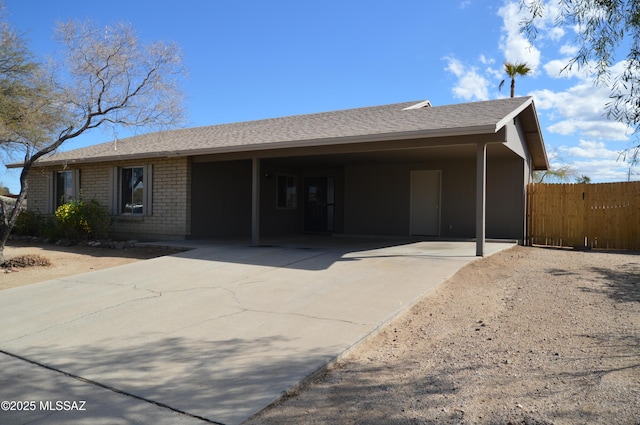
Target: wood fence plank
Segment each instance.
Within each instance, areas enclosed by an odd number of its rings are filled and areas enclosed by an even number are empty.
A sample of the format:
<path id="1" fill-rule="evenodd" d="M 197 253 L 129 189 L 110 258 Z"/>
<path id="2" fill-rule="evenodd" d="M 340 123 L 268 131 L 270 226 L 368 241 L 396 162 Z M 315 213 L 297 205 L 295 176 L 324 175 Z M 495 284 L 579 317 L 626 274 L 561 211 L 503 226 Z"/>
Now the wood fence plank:
<path id="1" fill-rule="evenodd" d="M 583 184 L 530 184 L 527 189 L 527 226 L 528 232 L 527 239 L 530 244 L 539 244 L 555 246 L 566 246 L 587 245 L 594 248 L 636 250 L 640 250 L 640 182 L 623 182 L 619 183 Z"/>

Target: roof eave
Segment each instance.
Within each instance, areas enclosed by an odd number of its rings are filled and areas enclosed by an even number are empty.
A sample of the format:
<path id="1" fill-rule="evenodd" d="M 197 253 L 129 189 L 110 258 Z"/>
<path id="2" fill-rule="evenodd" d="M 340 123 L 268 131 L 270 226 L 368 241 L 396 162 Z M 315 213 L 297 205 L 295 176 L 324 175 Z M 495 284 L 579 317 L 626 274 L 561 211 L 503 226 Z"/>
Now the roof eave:
<path id="1" fill-rule="evenodd" d="M 498 129 L 504 126 L 510 121 L 524 113 L 528 113 L 530 120 L 534 123 L 535 129 L 527 133 L 527 142 L 532 160 L 532 165 L 534 170 L 548 170 L 550 166 L 537 114 L 533 97 L 528 97 L 522 104 L 504 117 L 498 124 Z M 529 140 L 531 136 L 535 140 Z"/>
<path id="2" fill-rule="evenodd" d="M 531 112 L 530 115 L 535 124 L 535 129 L 533 133 L 535 137 L 534 143 L 538 146 L 537 152 L 531 152 L 531 144 L 529 147 L 530 153 L 532 156 L 532 164 L 534 170 L 549 170 L 550 165 L 540 125 L 533 98 L 531 98 L 531 101 L 528 107 Z"/>
<path id="3" fill-rule="evenodd" d="M 341 137 L 312 139 L 256 144 L 239 145 L 197 149 L 172 150 L 118 155 L 108 155 L 85 158 L 77 158 L 53 160 L 46 159 L 36 162 L 33 166 L 52 166 L 88 163 L 111 162 L 127 160 L 174 157 L 181 157 L 244 152 L 258 152 L 267 150 L 312 147 L 362 143 L 430 138 L 465 136 L 484 134 L 496 134 L 498 127 L 494 125 L 478 126 L 432 130 L 424 130 Z M 6 164 L 6 168 L 23 168 L 23 163 Z"/>

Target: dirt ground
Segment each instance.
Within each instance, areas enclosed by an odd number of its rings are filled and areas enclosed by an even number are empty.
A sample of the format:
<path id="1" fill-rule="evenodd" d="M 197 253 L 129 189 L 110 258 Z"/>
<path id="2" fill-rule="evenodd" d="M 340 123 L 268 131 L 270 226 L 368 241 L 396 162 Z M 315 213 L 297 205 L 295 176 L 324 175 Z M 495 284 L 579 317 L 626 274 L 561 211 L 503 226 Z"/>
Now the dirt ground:
<path id="1" fill-rule="evenodd" d="M 516 247 L 470 264 L 419 301 L 413 308 L 354 349 L 328 370 L 247 421 L 246 425 L 295 423 L 300 424 L 530 424 L 640 424 L 640 255 L 631 253 L 583 252 L 566 249 Z M 166 254 L 163 250 L 144 248 L 117 250 L 107 248 L 44 246 L 29 247 L 15 243 L 5 249 L 5 257 L 28 253 L 46 256 L 54 263 L 48 267 L 34 267 L 0 275 L 0 289 L 91 271 Z"/>
<path id="2" fill-rule="evenodd" d="M 325 373 L 248 421 L 245 425 L 294 423 L 307 424 L 640 424 L 640 255 L 523 247 L 516 247 L 468 265 L 376 335 L 354 349 Z"/>
<path id="3" fill-rule="evenodd" d="M 22 268 L 18 267 L 11 270 L 0 269 L 0 290 L 72 275 L 103 269 L 142 260 L 170 254 L 177 251 L 158 248 L 136 247 L 126 249 L 98 248 L 77 245 L 68 247 L 52 244 L 36 244 L 28 242 L 9 241 L 5 248 L 4 253 L 5 258 L 12 258 L 17 256 L 34 254 L 45 257 L 50 260 L 51 265 L 44 267 L 38 266 Z"/>

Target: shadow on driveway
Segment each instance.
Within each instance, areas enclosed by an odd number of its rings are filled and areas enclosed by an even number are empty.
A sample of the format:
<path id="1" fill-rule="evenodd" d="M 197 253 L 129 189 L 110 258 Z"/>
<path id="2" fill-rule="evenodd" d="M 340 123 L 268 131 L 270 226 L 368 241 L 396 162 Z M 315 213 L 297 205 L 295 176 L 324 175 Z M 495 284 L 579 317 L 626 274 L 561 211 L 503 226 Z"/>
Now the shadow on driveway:
<path id="1" fill-rule="evenodd" d="M 393 243 L 345 240 L 336 245 L 317 240 L 315 244 L 256 247 L 234 244 L 205 245 L 187 252 L 0 292 L 0 350 L 26 360 L 2 355 L 0 371 L 0 396 L 4 399 L 68 400 L 88 393 L 87 404 L 94 407 L 85 412 L 39 412 L 1 412 L 0 423 L 28 423 L 36 413 L 39 425 L 61 423 L 129 423 L 142 416 L 142 422 L 160 425 L 207 420 L 214 423 L 237 424 L 256 413 L 311 374 L 318 371 L 397 316 L 475 257 L 475 243 L 430 241 Z M 488 253 L 506 249 L 512 244 L 488 243 Z M 29 361 L 61 371 L 54 372 Z"/>
<path id="2" fill-rule="evenodd" d="M 176 337 L 145 340 L 145 335 L 140 335 L 123 346 L 111 348 L 103 346 L 81 345 L 72 347 L 58 346 L 48 347 L 55 354 L 55 358 L 33 352 L 28 355 L 31 361 L 40 362 L 64 380 L 63 385 L 48 385 L 55 380 L 27 379 L 19 368 L 4 369 L 0 396 L 4 400 L 88 400 L 85 406 L 87 412 L 55 412 L 61 424 L 74 419 L 83 424 L 89 414 L 93 424 L 103 421 L 110 423 L 148 423 L 148 417 L 140 419 L 141 406 L 161 411 L 172 418 L 168 424 L 187 413 L 187 418 L 202 419 L 194 422 L 234 423 L 253 412 L 247 410 L 248 406 L 267 405 L 298 382 L 297 377 L 313 373 L 312 367 L 322 365 L 332 359 L 330 352 L 301 353 L 291 356 L 273 356 L 269 354 L 276 347 L 293 343 L 283 337 L 266 337 L 253 340 L 235 339 L 222 341 Z M 103 406 L 104 394 L 92 399 L 81 384 L 98 385 L 102 391 L 130 398 L 135 396 L 135 403 L 119 403 L 115 406 Z M 4 424 L 26 423 L 43 416 L 43 412 L 0 412 L 0 422 Z M 4 366 L 10 360 L 0 354 Z M 212 415 L 213 410 L 221 416 Z"/>

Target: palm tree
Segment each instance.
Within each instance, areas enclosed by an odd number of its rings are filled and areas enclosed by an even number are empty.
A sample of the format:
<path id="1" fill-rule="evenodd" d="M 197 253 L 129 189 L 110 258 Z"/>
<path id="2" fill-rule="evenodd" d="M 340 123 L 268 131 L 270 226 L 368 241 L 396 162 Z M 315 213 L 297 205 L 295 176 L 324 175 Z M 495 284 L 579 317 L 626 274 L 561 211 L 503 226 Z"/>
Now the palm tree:
<path id="1" fill-rule="evenodd" d="M 527 75 L 531 72 L 531 68 L 525 63 L 517 63 L 504 62 L 505 71 L 511 80 L 511 97 L 513 98 L 515 95 L 515 76 L 523 76 Z M 500 91 L 505 82 L 505 80 L 502 80 L 499 86 Z"/>

